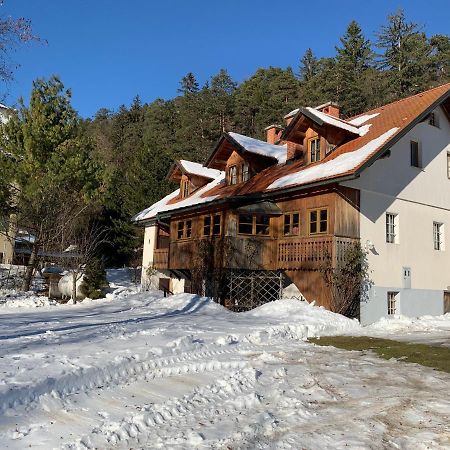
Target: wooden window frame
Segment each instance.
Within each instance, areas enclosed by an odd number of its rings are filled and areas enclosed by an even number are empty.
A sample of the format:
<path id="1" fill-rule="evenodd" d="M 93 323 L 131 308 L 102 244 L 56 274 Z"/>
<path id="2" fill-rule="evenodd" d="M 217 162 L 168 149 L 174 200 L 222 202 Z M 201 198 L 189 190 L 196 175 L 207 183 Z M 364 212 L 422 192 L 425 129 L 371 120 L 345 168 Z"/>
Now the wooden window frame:
<path id="1" fill-rule="evenodd" d="M 267 237 L 271 237 L 273 233 L 272 232 L 272 225 L 271 216 L 266 214 L 239 214 L 237 222 L 237 234 L 243 236 L 250 236 Z M 252 226 L 252 233 L 244 233 L 239 231 L 241 223 L 240 218 L 242 216 L 251 216 L 252 220 L 251 224 Z M 262 217 L 268 217 L 268 234 L 257 234 L 256 229 L 257 231 L 257 226 L 265 225 L 257 222 L 257 218 L 261 218 Z M 244 222 L 245 225 L 250 225 L 250 222 Z"/>
<path id="2" fill-rule="evenodd" d="M 192 238 L 192 219 L 185 219 L 187 220 L 183 220 L 177 221 L 177 240 L 187 240 Z M 182 234 L 180 238 L 180 230 Z M 180 229 L 180 224 L 182 224 L 181 228 Z M 190 226 L 187 225 L 190 224 Z"/>
<path id="3" fill-rule="evenodd" d="M 420 142 L 417 140 L 410 140 L 410 163 L 411 167 L 420 168 L 422 168 L 421 153 Z M 417 155 L 416 155 L 412 152 L 417 152 Z"/>
<path id="4" fill-rule="evenodd" d="M 227 170 L 228 170 L 228 185 L 234 185 L 238 184 L 238 167 L 235 163 L 234 165 L 229 166 Z M 233 176 L 232 173 L 233 169 L 235 172 L 235 174 Z"/>
<path id="5" fill-rule="evenodd" d="M 395 291 L 388 291 L 387 294 L 387 315 L 389 316 L 396 315 L 397 313 L 397 307 L 398 303 L 397 300 L 397 296 L 399 292 Z"/>
<path id="6" fill-rule="evenodd" d="M 329 233 L 329 220 L 330 222 L 329 208 L 327 207 L 321 207 L 317 208 L 314 208 L 308 209 L 308 234 L 309 236 L 320 235 L 325 235 Z M 326 230 L 324 231 L 320 231 L 320 222 L 321 224 L 320 216 L 320 212 L 322 211 L 326 211 L 327 213 Z M 311 232 L 311 213 L 316 211 L 318 220 L 316 222 L 318 226 L 316 232 Z"/>
<path id="7" fill-rule="evenodd" d="M 186 180 L 181 180 L 180 188 L 181 198 L 187 198 L 191 193 L 190 185 L 190 181 L 188 179 Z"/>
<path id="8" fill-rule="evenodd" d="M 300 236 L 300 212 L 298 211 L 294 211 L 290 212 L 287 212 L 283 214 L 282 219 L 282 235 L 285 237 L 296 237 Z M 298 231 L 299 232 L 295 233 L 292 231 L 293 227 L 293 217 L 296 213 L 298 216 Z M 290 232 L 288 233 L 285 232 L 285 217 L 289 215 L 289 228 Z"/>
<path id="9" fill-rule="evenodd" d="M 321 153 L 320 155 L 321 149 L 321 139 L 319 135 L 318 137 L 314 137 L 309 139 L 308 142 L 308 148 L 310 161 L 311 163 L 320 161 L 321 159 Z M 317 146 L 314 151 L 314 158 L 313 160 L 312 144 L 318 142 L 318 148 L 317 150 Z M 317 152 L 318 154 L 318 160 L 317 157 Z"/>
<path id="10" fill-rule="evenodd" d="M 250 178 L 250 167 L 248 163 L 246 162 L 245 162 L 241 164 L 241 181 L 244 182 L 248 181 Z"/>
<path id="11" fill-rule="evenodd" d="M 202 237 L 210 237 L 221 236 L 222 234 L 222 213 L 218 212 L 220 213 L 215 213 L 209 214 L 202 216 Z M 214 219 L 215 217 L 219 217 L 219 233 L 214 233 Z M 209 218 L 210 221 L 209 226 L 209 234 L 205 233 L 205 218 Z"/>

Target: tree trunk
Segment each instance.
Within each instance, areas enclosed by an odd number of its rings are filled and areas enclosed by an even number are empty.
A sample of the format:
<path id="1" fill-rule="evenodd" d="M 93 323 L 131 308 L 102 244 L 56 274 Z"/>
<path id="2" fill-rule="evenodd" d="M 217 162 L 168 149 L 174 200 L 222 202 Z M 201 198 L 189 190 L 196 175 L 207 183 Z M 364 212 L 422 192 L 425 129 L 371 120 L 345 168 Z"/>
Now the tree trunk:
<path id="1" fill-rule="evenodd" d="M 32 248 L 31 254 L 30 257 L 25 274 L 22 285 L 22 290 L 24 291 L 28 291 L 30 290 L 33 273 L 38 260 L 39 243 L 38 242 L 34 242 Z"/>
<path id="2" fill-rule="evenodd" d="M 73 272 L 72 277 L 72 299 L 74 304 L 76 303 L 77 297 L 77 291 L 76 293 L 77 285 L 77 273 L 75 272 Z"/>

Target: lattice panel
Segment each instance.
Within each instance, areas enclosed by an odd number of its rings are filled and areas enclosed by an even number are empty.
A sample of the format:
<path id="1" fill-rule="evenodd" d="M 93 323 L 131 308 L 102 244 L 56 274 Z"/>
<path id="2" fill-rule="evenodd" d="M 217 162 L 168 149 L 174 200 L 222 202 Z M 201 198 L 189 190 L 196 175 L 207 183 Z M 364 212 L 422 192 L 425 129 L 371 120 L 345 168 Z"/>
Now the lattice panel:
<path id="1" fill-rule="evenodd" d="M 244 311 L 249 310 L 268 302 L 280 299 L 282 295 L 283 283 L 283 273 L 278 271 L 259 271 L 244 270 L 240 271 L 231 271 L 229 281 L 230 309 L 237 311 Z"/>

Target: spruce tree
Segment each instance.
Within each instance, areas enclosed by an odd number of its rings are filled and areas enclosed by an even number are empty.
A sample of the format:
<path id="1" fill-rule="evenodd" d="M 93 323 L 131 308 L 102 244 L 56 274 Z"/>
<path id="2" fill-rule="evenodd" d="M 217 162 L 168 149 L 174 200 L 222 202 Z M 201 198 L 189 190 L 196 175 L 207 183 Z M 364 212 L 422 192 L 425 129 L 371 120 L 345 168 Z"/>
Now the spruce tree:
<path id="1" fill-rule="evenodd" d="M 319 69 L 318 65 L 318 61 L 316 57 L 315 57 L 311 48 L 308 48 L 305 53 L 303 57 L 301 58 L 299 70 L 300 79 L 306 82 L 312 79 L 317 73 Z"/>
<path id="2" fill-rule="evenodd" d="M 336 59 L 336 70 L 338 77 L 338 102 L 342 108 L 344 114 L 350 116 L 356 114 L 365 110 L 367 106 L 367 101 L 364 94 L 364 73 L 371 65 L 373 58 L 369 40 L 366 40 L 359 25 L 356 21 L 352 21 L 349 25 L 344 36 L 340 38 L 341 43 L 341 47 L 336 47 L 337 54 Z"/>
<path id="3" fill-rule="evenodd" d="M 399 98 L 414 94 L 426 88 L 429 84 L 431 72 L 431 47 L 424 33 L 421 32 L 417 24 L 412 22 L 407 22 L 405 15 L 403 10 L 399 10 L 397 13 L 388 17 L 388 26 L 382 26 L 378 36 L 377 47 L 383 49 L 383 53 L 379 55 L 379 68 L 383 70 L 388 70 L 390 79 L 391 93 L 393 98 Z"/>

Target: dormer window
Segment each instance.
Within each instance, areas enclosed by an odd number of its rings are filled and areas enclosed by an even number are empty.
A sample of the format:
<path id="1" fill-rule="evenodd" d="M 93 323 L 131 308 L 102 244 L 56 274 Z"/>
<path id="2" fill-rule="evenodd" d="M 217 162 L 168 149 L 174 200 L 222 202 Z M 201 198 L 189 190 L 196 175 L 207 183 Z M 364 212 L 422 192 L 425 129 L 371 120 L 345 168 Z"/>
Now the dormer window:
<path id="1" fill-rule="evenodd" d="M 190 183 L 188 179 L 183 179 L 182 181 L 181 179 L 180 189 L 181 197 L 184 198 L 188 197 L 190 194 Z"/>
<path id="2" fill-rule="evenodd" d="M 229 185 L 233 185 L 237 184 L 238 179 L 237 178 L 237 166 L 233 165 L 234 166 L 229 167 L 228 172 Z"/>
<path id="3" fill-rule="evenodd" d="M 321 138 L 318 137 L 314 138 L 309 141 L 310 161 L 312 163 L 320 160 L 320 139 Z"/>
<path id="4" fill-rule="evenodd" d="M 248 163 L 243 163 L 241 167 L 242 181 L 244 182 L 249 180 L 250 178 L 249 166 Z"/>

